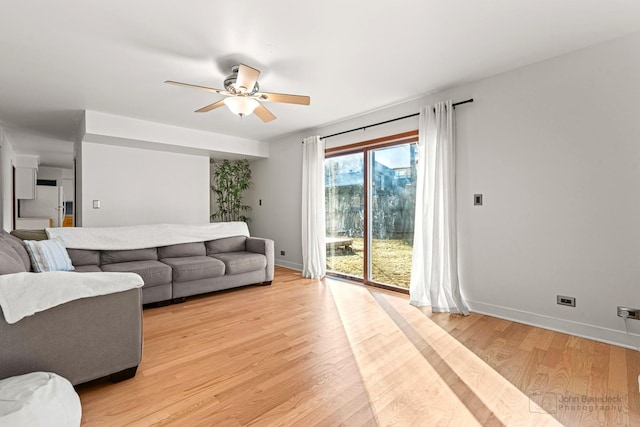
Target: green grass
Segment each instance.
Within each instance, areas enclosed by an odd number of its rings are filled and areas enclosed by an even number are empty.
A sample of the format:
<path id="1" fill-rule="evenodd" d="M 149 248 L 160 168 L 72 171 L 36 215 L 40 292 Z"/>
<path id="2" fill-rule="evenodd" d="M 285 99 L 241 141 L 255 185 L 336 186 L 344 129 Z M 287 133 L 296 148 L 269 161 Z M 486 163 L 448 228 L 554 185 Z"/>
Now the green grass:
<path id="1" fill-rule="evenodd" d="M 372 276 L 369 280 L 405 288 L 409 288 L 412 254 L 412 246 L 402 240 L 374 240 L 372 242 Z M 357 277 L 363 277 L 364 265 L 364 247 L 362 238 L 353 238 L 352 252 L 336 250 L 332 255 L 331 251 L 327 251 L 327 270 Z"/>

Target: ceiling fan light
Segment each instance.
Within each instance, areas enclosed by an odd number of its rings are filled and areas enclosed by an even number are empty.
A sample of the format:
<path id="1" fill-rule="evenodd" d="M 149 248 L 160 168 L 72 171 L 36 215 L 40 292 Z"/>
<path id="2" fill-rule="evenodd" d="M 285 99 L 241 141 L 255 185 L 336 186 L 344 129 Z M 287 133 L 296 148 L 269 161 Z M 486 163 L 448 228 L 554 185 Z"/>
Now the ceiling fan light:
<path id="1" fill-rule="evenodd" d="M 241 116 L 247 116 L 253 113 L 259 104 L 255 99 L 247 97 L 235 96 L 224 99 L 224 102 L 229 109 L 235 114 Z"/>

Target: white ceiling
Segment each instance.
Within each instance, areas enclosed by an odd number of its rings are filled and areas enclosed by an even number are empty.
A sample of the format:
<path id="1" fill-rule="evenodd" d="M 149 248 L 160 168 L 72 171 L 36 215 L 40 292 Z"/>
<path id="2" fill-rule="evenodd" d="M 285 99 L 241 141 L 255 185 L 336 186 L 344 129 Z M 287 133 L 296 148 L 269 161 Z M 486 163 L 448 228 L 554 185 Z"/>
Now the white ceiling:
<path id="1" fill-rule="evenodd" d="M 285 134 L 326 124 L 451 86 L 529 64 L 640 30 L 640 0 L 398 0 L 390 1 L 340 0 L 307 1 L 295 0 L 193 0 L 180 2 L 163 0 L 112 0 L 16 1 L 2 0 L 0 50 L 0 125 L 9 131 L 37 135 L 30 146 L 72 139 L 84 109 L 253 139 L 269 140 Z M 225 108 L 206 113 L 193 113 L 196 109 L 220 99 L 220 95 L 163 84 L 167 79 L 220 88 L 232 65 L 241 62 L 261 70 L 260 85 L 263 91 L 311 95 L 311 106 L 266 104 L 279 119 L 265 125 L 254 115 L 241 120 Z M 16 144 L 16 152 L 30 139 L 22 136 Z"/>

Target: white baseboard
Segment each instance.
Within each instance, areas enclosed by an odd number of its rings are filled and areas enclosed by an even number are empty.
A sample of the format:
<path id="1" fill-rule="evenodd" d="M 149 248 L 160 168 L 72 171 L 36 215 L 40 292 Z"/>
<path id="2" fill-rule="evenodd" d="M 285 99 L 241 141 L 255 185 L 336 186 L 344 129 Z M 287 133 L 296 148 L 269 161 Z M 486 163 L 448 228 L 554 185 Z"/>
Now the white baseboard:
<path id="1" fill-rule="evenodd" d="M 564 333 L 636 350 L 630 342 L 625 332 L 597 326 L 553 317 L 505 307 L 474 301 L 465 300 L 468 304 L 471 311 L 503 319 Z M 631 334 L 633 341 L 640 343 L 640 335 L 635 334 Z"/>
<path id="2" fill-rule="evenodd" d="M 273 263 L 277 266 L 283 267 L 291 269 L 298 271 L 302 271 L 303 267 L 302 264 L 295 263 L 280 259 L 275 259 Z"/>

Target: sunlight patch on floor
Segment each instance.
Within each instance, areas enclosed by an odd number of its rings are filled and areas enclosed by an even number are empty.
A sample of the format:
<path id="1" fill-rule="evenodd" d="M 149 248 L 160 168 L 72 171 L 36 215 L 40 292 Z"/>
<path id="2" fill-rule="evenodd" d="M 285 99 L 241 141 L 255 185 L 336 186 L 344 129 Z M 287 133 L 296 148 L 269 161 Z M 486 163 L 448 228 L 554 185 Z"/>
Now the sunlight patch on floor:
<path id="1" fill-rule="evenodd" d="M 416 308 L 409 305 L 406 298 L 368 289 L 364 287 L 326 279 L 333 296 L 356 361 L 374 413 L 380 425 L 411 425 L 415 424 L 481 425 L 488 423 L 496 425 L 561 425 L 553 416 L 547 413 L 477 356 L 453 338 Z"/>

